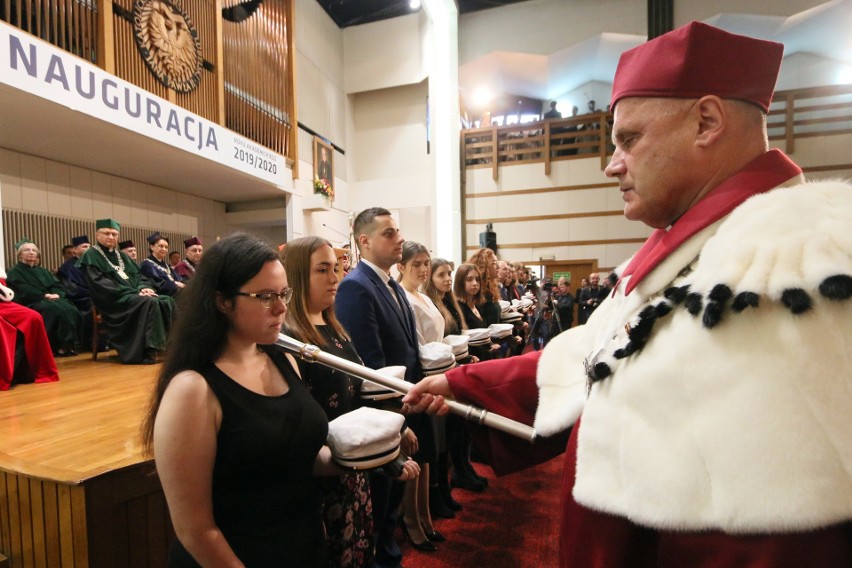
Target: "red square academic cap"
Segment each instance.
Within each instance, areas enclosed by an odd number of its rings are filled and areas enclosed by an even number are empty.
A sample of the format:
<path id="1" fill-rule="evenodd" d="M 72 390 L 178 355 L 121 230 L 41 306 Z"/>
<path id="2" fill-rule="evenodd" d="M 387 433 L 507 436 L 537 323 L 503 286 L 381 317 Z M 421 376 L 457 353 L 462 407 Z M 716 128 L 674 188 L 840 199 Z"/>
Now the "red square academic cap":
<path id="1" fill-rule="evenodd" d="M 692 22 L 645 43 L 622 54 L 614 77 L 611 105 L 612 110 L 621 99 L 629 97 L 699 98 L 706 95 L 716 95 L 724 99 L 733 99 L 749 102 L 768 112 L 783 55 L 783 44 L 730 33 L 699 22 Z"/>

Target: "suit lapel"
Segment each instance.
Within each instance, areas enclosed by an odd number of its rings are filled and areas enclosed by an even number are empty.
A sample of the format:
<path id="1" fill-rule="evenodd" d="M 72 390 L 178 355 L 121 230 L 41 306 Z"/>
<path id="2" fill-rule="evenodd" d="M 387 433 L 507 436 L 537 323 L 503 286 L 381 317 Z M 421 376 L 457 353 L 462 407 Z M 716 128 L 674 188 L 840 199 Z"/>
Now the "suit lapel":
<path id="1" fill-rule="evenodd" d="M 392 297 L 391 292 L 374 270 L 365 264 L 359 264 L 359 267 L 363 265 L 363 271 L 375 287 L 379 296 L 388 304 L 388 308 L 395 314 L 406 333 L 410 337 L 411 335 L 408 312 L 412 311 L 408 307 L 405 298 L 399 298 L 399 303 Z"/>

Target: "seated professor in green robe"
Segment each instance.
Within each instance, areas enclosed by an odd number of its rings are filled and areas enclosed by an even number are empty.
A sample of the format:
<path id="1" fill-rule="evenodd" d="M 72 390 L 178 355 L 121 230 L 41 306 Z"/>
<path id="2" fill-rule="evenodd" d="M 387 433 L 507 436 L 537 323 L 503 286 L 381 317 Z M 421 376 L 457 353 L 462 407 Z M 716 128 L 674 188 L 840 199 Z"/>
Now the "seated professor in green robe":
<path id="1" fill-rule="evenodd" d="M 102 219 L 97 221 L 96 243 L 80 258 L 78 265 L 85 274 L 95 307 L 101 315 L 109 343 L 117 349 L 120 362 L 130 364 L 146 364 L 155 362 L 157 353 L 165 348 L 167 333 L 174 313 L 174 300 L 170 297 L 157 295 L 151 284 L 140 272 L 139 266 L 117 248 L 120 229 L 120 224 L 112 219 Z"/>
<path id="2" fill-rule="evenodd" d="M 7 285 L 15 291 L 14 301 L 39 313 L 43 318 L 50 345 L 54 356 L 66 356 L 75 355 L 81 344 L 81 335 L 83 328 L 82 316 L 73 303 L 67 299 L 65 288 L 50 271 L 40 266 L 40 249 L 31 241 L 25 237 L 16 243 L 18 263 L 7 272 Z"/>

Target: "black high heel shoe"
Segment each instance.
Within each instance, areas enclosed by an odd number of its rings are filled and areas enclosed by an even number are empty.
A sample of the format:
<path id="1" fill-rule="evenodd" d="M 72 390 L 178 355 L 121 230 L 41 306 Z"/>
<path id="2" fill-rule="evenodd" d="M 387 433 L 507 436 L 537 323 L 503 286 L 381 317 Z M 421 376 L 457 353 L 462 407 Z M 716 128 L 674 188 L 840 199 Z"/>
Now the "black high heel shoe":
<path id="1" fill-rule="evenodd" d="M 436 552 L 438 549 L 436 545 L 428 539 L 428 534 L 425 541 L 421 543 L 418 543 L 414 541 L 404 520 L 405 519 L 400 518 L 400 525 L 406 538 L 414 549 L 423 552 Z"/>
<path id="2" fill-rule="evenodd" d="M 424 528 L 424 533 L 430 541 L 439 543 L 446 542 L 447 539 L 441 533 L 436 530 L 430 531 L 426 531 Z"/>

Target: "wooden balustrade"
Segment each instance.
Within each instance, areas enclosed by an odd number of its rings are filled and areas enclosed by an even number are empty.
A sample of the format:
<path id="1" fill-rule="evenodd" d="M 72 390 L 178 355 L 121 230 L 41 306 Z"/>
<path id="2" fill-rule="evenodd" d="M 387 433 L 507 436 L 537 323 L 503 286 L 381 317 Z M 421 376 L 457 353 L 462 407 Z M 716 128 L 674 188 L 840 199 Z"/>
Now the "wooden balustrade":
<path id="1" fill-rule="evenodd" d="M 507 126 L 496 126 L 462 131 L 462 154 L 465 168 L 491 168 L 496 181 L 498 165 L 516 165 L 528 163 L 544 163 L 546 171 L 549 175 L 551 161 L 594 156 L 600 156 L 603 168 L 606 162 L 607 153 L 612 151 L 610 142 L 612 118 L 610 113 L 595 113 L 564 119 L 553 119 L 530 123 Z"/>
<path id="2" fill-rule="evenodd" d="M 548 175 L 553 161 L 599 156 L 602 170 L 614 148 L 611 142 L 612 115 L 608 113 L 595 113 L 564 119 L 552 119 L 532 123 L 463 130 L 461 134 L 463 172 L 467 169 L 492 168 L 493 179 L 497 180 L 499 167 L 542 162 Z M 852 85 L 838 85 L 782 91 L 777 92 L 767 118 L 768 133 L 770 141 L 783 141 L 783 148 L 789 155 L 795 151 L 795 140 L 799 138 L 852 133 Z"/>

